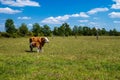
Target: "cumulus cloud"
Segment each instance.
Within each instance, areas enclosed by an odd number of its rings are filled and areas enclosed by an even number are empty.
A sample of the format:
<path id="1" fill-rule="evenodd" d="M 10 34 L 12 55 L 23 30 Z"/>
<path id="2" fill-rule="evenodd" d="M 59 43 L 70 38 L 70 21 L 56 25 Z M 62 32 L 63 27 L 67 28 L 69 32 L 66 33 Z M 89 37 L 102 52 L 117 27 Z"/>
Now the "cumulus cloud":
<path id="1" fill-rule="evenodd" d="M 88 22 L 88 20 L 79 20 L 79 22 L 83 23 L 84 22 Z"/>
<path id="2" fill-rule="evenodd" d="M 120 12 L 112 12 L 108 14 L 111 18 L 120 18 Z"/>
<path id="3" fill-rule="evenodd" d="M 89 17 L 86 13 L 82 12 L 78 14 L 66 15 L 62 16 L 52 17 L 45 18 L 45 19 L 41 21 L 42 23 L 53 24 L 60 24 L 64 22 L 70 18 L 71 17 L 77 17 L 88 18 Z"/>
<path id="4" fill-rule="evenodd" d="M 113 4 L 111 8 L 114 9 L 120 9 L 120 0 L 112 0 L 116 3 L 114 4 Z"/>
<path id="5" fill-rule="evenodd" d="M 24 20 L 28 20 L 32 18 L 30 17 L 25 16 L 23 17 L 18 17 L 18 19 Z"/>
<path id="6" fill-rule="evenodd" d="M 47 17 L 49 18 L 45 18 L 45 19 L 41 21 L 42 23 L 51 24 L 61 24 L 61 22 L 60 21 L 55 18 L 57 17 L 53 18 L 55 17 Z"/>
<path id="7" fill-rule="evenodd" d="M 41 5 L 39 3 L 34 1 L 28 0 L 0 0 L 1 4 L 12 6 L 20 7 L 29 6 L 34 6 L 39 7 Z"/>
<path id="8" fill-rule="evenodd" d="M 104 12 L 110 10 L 107 8 L 95 8 L 87 12 L 89 14 L 94 14 L 100 12 Z"/>
<path id="9" fill-rule="evenodd" d="M 80 17 L 87 18 L 89 17 L 86 13 L 82 12 L 78 15 L 80 15 Z"/>
<path id="10" fill-rule="evenodd" d="M 43 22 L 41 23 L 54 24 L 60 24 L 64 22 L 70 18 L 74 18 L 78 17 L 85 18 L 89 18 L 90 16 L 88 15 L 93 14 L 100 12 L 105 12 L 109 10 L 109 9 L 105 7 L 106 8 L 96 8 L 89 10 L 91 11 L 86 12 L 82 12 L 74 14 L 61 16 L 55 17 L 50 17 L 46 18 L 40 22 Z M 87 20 L 81 21 L 80 19 L 79 22 L 87 22 Z"/>
<path id="11" fill-rule="evenodd" d="M 95 22 L 89 22 L 89 24 L 94 25 L 98 24 Z"/>
<path id="12" fill-rule="evenodd" d="M 34 25 L 30 23 L 27 25 L 31 27 Z"/>
<path id="13" fill-rule="evenodd" d="M 88 18 L 89 17 L 85 12 L 81 12 L 78 14 L 73 14 L 69 16 L 71 17 L 77 17 Z"/>
<path id="14" fill-rule="evenodd" d="M 14 10 L 8 7 L 4 8 L 0 8 L 0 13 L 9 14 L 14 14 L 22 12 L 23 11 L 18 10 Z"/>
<path id="15" fill-rule="evenodd" d="M 42 23 L 55 24 L 60 24 L 69 19 L 69 15 L 65 15 L 63 16 L 53 17 L 49 17 L 41 21 Z"/>

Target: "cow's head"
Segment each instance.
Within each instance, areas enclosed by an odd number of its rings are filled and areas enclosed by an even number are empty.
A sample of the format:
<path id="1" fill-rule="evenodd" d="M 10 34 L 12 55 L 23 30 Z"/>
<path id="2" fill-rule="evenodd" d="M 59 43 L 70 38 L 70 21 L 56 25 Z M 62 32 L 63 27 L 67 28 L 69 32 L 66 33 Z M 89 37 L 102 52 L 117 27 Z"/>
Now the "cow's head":
<path id="1" fill-rule="evenodd" d="M 42 39 L 41 37 L 41 43 L 42 47 L 45 43 L 49 43 L 49 41 L 47 37 L 43 37 Z"/>
<path id="2" fill-rule="evenodd" d="M 49 39 L 46 37 L 44 37 L 45 41 L 45 43 L 49 43 Z"/>

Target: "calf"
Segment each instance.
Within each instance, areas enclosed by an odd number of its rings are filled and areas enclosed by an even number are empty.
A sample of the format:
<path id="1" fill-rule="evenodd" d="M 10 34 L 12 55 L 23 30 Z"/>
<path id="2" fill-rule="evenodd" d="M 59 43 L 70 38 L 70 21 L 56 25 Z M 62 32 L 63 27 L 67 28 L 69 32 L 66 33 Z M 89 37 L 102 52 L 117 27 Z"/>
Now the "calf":
<path id="1" fill-rule="evenodd" d="M 31 37 L 30 39 L 29 37 L 30 47 L 30 51 L 33 51 L 33 48 L 36 47 L 37 47 L 37 52 L 41 52 L 42 51 L 42 47 L 43 47 L 45 43 L 49 43 L 49 41 L 47 37 Z"/>

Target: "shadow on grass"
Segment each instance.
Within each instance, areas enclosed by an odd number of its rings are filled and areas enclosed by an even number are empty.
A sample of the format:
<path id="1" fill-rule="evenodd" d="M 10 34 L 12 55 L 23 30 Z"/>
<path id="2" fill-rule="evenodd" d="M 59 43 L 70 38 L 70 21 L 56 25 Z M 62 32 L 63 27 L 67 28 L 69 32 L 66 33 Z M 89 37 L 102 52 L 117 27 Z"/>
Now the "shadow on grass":
<path id="1" fill-rule="evenodd" d="M 38 51 L 35 51 L 25 50 L 25 52 L 29 53 L 33 53 Z"/>

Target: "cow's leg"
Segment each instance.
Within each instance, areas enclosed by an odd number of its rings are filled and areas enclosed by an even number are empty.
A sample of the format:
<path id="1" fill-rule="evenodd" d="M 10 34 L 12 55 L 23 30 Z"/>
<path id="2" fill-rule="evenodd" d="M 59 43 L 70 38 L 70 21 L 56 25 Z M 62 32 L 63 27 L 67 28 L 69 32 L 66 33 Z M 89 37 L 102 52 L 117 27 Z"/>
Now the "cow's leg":
<path id="1" fill-rule="evenodd" d="M 38 46 L 40 47 L 37 47 L 37 52 L 42 52 L 43 50 L 42 51 L 42 46 Z"/>
<path id="2" fill-rule="evenodd" d="M 41 51 L 40 48 L 37 48 L 37 52 L 39 53 Z"/>
<path id="3" fill-rule="evenodd" d="M 31 42 L 30 44 L 30 49 L 31 53 L 33 51 L 33 47 Z"/>
<path id="4" fill-rule="evenodd" d="M 40 51 L 40 47 L 41 46 L 37 45 L 37 50 L 38 54 Z"/>
<path id="5" fill-rule="evenodd" d="M 43 52 L 44 51 L 42 47 L 41 48 L 41 52 Z"/>
<path id="6" fill-rule="evenodd" d="M 41 45 L 40 48 L 40 52 L 43 52 L 43 49 Z"/>

